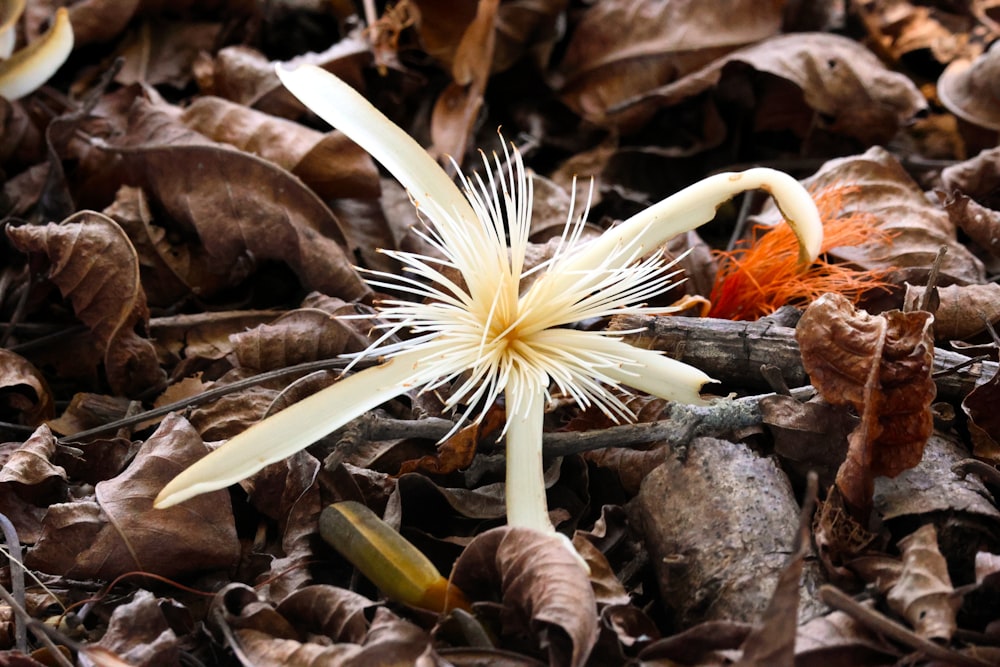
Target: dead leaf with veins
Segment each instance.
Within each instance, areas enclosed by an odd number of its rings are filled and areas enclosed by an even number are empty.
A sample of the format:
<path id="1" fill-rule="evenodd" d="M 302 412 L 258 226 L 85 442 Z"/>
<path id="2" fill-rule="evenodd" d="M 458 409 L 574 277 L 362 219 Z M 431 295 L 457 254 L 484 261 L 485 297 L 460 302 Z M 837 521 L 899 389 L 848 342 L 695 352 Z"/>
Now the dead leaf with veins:
<path id="1" fill-rule="evenodd" d="M 813 302 L 805 311 L 796 329 L 804 367 L 817 390 L 829 404 L 854 407 L 862 421 L 850 435 L 847 457 L 838 472 L 836 482 L 848 508 L 861 522 L 866 522 L 871 510 L 875 476 L 894 476 L 920 462 L 925 444 L 933 429 L 933 419 L 930 407 L 937 390 L 931 376 L 934 347 L 931 330 L 934 318 L 928 313 L 891 311 L 875 316 L 856 310 L 843 296 L 827 294 Z"/>

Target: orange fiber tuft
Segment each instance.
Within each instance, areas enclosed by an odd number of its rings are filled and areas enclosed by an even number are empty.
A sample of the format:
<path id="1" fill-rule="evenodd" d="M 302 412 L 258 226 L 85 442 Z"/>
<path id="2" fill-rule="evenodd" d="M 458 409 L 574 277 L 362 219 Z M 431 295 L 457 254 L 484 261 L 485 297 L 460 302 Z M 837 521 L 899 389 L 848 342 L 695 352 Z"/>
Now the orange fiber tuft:
<path id="1" fill-rule="evenodd" d="M 798 261 L 798 242 L 789 225 L 755 227 L 750 241 L 731 252 L 715 252 L 719 265 L 711 296 L 710 317 L 737 320 L 754 320 L 769 314 L 784 304 L 805 305 L 826 292 L 840 293 L 855 303 L 865 291 L 888 285 L 882 279 L 889 270 L 861 270 L 847 264 L 827 261 L 825 254 L 835 247 L 864 245 L 871 243 L 891 244 L 891 235 L 879 228 L 877 219 L 873 214 L 862 212 L 842 213 L 842 197 L 859 189 L 853 186 L 834 186 L 821 191 L 815 198 L 824 227 L 824 234 L 820 258 L 811 265 L 803 267 Z"/>

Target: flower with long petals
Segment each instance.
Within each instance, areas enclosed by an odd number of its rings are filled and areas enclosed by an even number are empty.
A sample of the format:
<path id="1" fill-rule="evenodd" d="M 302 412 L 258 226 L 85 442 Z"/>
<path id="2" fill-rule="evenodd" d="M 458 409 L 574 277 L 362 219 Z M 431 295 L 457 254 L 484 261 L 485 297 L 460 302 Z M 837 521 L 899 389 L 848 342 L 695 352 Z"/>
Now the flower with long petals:
<path id="1" fill-rule="evenodd" d="M 585 331 L 572 326 L 585 319 L 648 311 L 641 304 L 670 287 L 671 267 L 657 251 L 670 238 L 712 219 L 718 206 L 740 191 L 762 187 L 773 195 L 799 240 L 801 260 L 809 263 L 818 255 L 822 232 L 816 208 L 807 192 L 791 176 L 765 168 L 712 176 L 659 203 L 586 243 L 579 241 L 585 217 L 570 214 L 554 255 L 538 267 L 525 268 L 532 203 L 532 182 L 516 149 L 503 148 L 503 156 L 484 157 L 486 175 L 460 179 L 464 192 L 419 145 L 346 84 L 318 67 L 279 68 L 278 73 L 285 86 L 314 112 L 362 146 L 405 186 L 426 223 L 425 237 L 440 253 L 440 259 L 403 252 L 389 252 L 405 266 L 404 276 L 377 274 L 374 284 L 411 294 L 419 299 L 382 302 L 379 313 L 385 333 L 367 353 L 380 355 L 384 362 L 351 375 L 251 427 L 177 476 L 159 494 L 155 506 L 165 507 L 239 481 L 305 447 L 390 398 L 414 388 L 432 389 L 450 383 L 448 403 L 464 419 L 503 396 L 506 406 L 508 524 L 552 531 L 546 508 L 542 461 L 542 431 L 545 406 L 554 390 L 571 397 L 583 406 L 594 405 L 616 420 L 633 416 L 613 390 L 622 385 L 674 401 L 700 403 L 699 389 L 711 378 L 695 368 L 625 342 L 622 332 Z M 388 342 L 401 330 L 410 336 L 401 342 Z"/>

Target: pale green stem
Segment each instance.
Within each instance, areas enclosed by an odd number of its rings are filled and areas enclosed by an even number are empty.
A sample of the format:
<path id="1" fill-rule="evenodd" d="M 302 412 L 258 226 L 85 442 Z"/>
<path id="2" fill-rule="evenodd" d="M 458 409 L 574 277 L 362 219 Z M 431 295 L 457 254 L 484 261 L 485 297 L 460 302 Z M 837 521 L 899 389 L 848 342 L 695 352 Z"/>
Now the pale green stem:
<path id="1" fill-rule="evenodd" d="M 506 488 L 507 523 L 511 526 L 530 528 L 551 533 L 554 529 L 548 517 L 544 478 L 542 447 L 543 421 L 545 401 L 545 393 L 542 387 L 521 387 L 522 380 L 512 378 L 505 390 L 507 407 L 523 404 L 516 398 L 524 392 L 530 392 L 524 414 L 507 414 L 506 449 L 507 453 Z"/>
<path id="2" fill-rule="evenodd" d="M 166 508 L 198 495 L 227 487 L 249 477 L 268 465 L 281 460 L 303 449 L 371 409 L 404 392 L 410 387 L 427 381 L 422 357 L 426 357 L 426 350 L 417 349 L 345 378 L 326 388 L 253 425 L 179 474 L 162 489 L 154 502 L 155 508 Z"/>

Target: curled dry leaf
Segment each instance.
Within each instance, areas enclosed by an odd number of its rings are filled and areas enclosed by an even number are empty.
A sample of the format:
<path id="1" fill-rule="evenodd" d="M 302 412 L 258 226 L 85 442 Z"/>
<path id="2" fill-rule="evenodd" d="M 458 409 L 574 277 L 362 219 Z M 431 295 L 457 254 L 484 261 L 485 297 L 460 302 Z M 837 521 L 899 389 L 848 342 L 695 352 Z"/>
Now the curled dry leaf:
<path id="1" fill-rule="evenodd" d="M 920 462 L 925 444 L 933 429 L 933 420 L 930 406 L 937 392 L 931 376 L 934 346 L 931 331 L 933 318 L 929 313 L 892 311 L 876 316 L 857 310 L 841 295 L 826 294 L 807 308 L 796 329 L 804 367 L 818 391 L 829 404 L 853 406 L 862 421 L 849 437 L 847 458 L 838 472 L 836 483 L 850 509 L 865 518 L 870 510 L 875 476 L 894 476 Z"/>
<path id="2" fill-rule="evenodd" d="M 591 4 L 577 23 L 559 68 L 559 88 L 563 101 L 590 122 L 628 127 L 640 123 L 648 117 L 649 109 L 624 114 L 612 112 L 613 108 L 693 71 L 732 50 L 770 37 L 780 31 L 784 1 L 737 0 L 726 4 L 726 20 L 720 22 L 718 6 L 694 0 L 665 3 L 655 0 L 642 0 L 635 2 L 604 2 Z"/>
<path id="3" fill-rule="evenodd" d="M 937 533 L 933 524 L 926 524 L 900 541 L 901 561 L 887 557 L 879 556 L 859 559 L 851 564 L 852 568 L 859 572 L 866 581 L 876 584 L 885 597 L 891 609 L 908 621 L 918 635 L 924 638 L 949 642 L 957 628 L 956 614 L 961 602 L 960 596 L 956 595 L 948 571 L 948 564 L 938 548 Z"/>
<path id="4" fill-rule="evenodd" d="M 368 621 L 365 615 L 366 610 L 376 606 L 375 602 L 355 592 L 329 585 L 311 585 L 300 589 L 284 598 L 276 608 L 277 612 L 286 618 L 295 627 L 311 633 L 326 636 L 336 642 L 362 643 L 368 629 Z"/>
<path id="5" fill-rule="evenodd" d="M 976 243 L 994 257 L 1000 257 L 1000 211 L 985 207 L 964 193 L 953 191 L 951 195 L 944 199 L 944 207 L 954 224 L 965 232 Z M 943 199 L 943 193 L 938 192 L 939 197 Z"/>
<path id="6" fill-rule="evenodd" d="M 129 183 L 143 188 L 154 207 L 166 215 L 164 226 L 175 226 L 184 232 L 197 234 L 198 242 L 174 249 L 172 254 L 161 255 L 174 272 L 194 291 L 205 296 L 240 283 L 261 261 L 280 261 L 289 266 L 306 288 L 352 300 L 371 293 L 337 241 L 345 238 L 337 220 L 314 192 L 286 171 L 265 160 L 237 150 L 215 145 L 157 145 L 144 147 L 111 149 L 122 154 Z"/>
<path id="7" fill-rule="evenodd" d="M 370 156 L 338 131 L 322 133 L 297 123 L 263 113 L 242 105 L 217 97 L 200 97 L 183 111 L 180 120 L 190 128 L 218 142 L 225 143 L 268 160 L 298 176 L 324 199 L 349 197 L 364 198 L 377 197 L 380 191 L 378 172 Z"/>
<path id="8" fill-rule="evenodd" d="M 59 223 L 37 226 L 8 227 L 7 233 L 14 246 L 23 252 L 44 255 L 48 261 L 48 277 L 71 303 L 78 319 L 89 328 L 103 349 L 105 370 L 109 384 L 116 393 L 135 395 L 161 384 L 164 379 L 152 342 L 134 333 L 137 326 L 146 327 L 149 317 L 145 295 L 140 280 L 137 255 L 128 238 L 119 226 L 107 216 L 91 211 L 82 211 Z"/>
<path id="9" fill-rule="evenodd" d="M 133 595 L 132 600 L 115 608 L 108 623 L 107 629 L 97 645 L 116 654 L 125 664 L 135 667 L 155 667 L 162 665 L 178 664 L 180 660 L 179 640 L 167 620 L 163 610 L 170 612 L 170 601 L 159 600 L 149 591 L 140 589 Z M 115 664 L 94 660 L 92 664 L 102 667 Z"/>
<path id="10" fill-rule="evenodd" d="M 96 484 L 96 500 L 83 500 L 51 505 L 43 520 L 42 535 L 25 559 L 29 567 L 69 577 L 110 580 L 126 572 L 142 571 L 173 577 L 232 566 L 240 556 L 229 492 L 218 491 L 166 510 L 153 510 L 152 501 L 166 481 L 208 452 L 202 440 L 186 420 L 174 415 L 166 417 L 160 427 L 142 446 L 127 469 L 115 478 Z"/>
<path id="11" fill-rule="evenodd" d="M 0 411 L 3 421 L 8 421 L 33 426 L 54 416 L 54 403 L 52 394 L 44 377 L 31 363 L 16 353 L 6 349 L 0 349 Z"/>
<path id="12" fill-rule="evenodd" d="M 63 496 L 67 475 L 65 469 L 52 463 L 51 459 L 56 451 L 56 439 L 47 426 L 42 425 L 23 443 L 10 453 L 0 469 L 0 484 L 13 484 L 18 495 L 42 505 L 52 500 L 51 494 L 56 493 Z"/>
<path id="13" fill-rule="evenodd" d="M 939 340 L 961 340 L 977 335 L 985 330 L 987 322 L 994 324 L 1000 321 L 1000 284 L 994 283 L 968 285 L 953 285 L 937 288 L 939 304 L 934 313 L 934 335 Z M 916 308 L 926 294 L 926 287 L 907 284 L 904 299 L 904 307 L 910 309 Z"/>
<path id="14" fill-rule="evenodd" d="M 347 323 L 318 308 L 302 308 L 290 311 L 268 324 L 258 326 L 248 331 L 232 334 L 230 340 L 239 366 L 260 371 L 276 369 L 316 360 L 333 358 L 341 354 L 361 351 L 367 347 L 367 342 Z"/>
<path id="15" fill-rule="evenodd" d="M 995 43 L 988 51 L 973 60 L 968 58 L 958 59 L 950 63 L 938 80 L 937 89 L 938 97 L 947 109 L 960 118 L 977 126 L 995 131 L 1000 129 L 1000 111 L 997 106 L 1000 99 L 1000 45 Z"/>
<path id="16" fill-rule="evenodd" d="M 468 595 L 470 600 L 503 600 L 503 623 L 515 632 L 527 631 L 537 638 L 540 646 L 548 646 L 550 665 L 584 665 L 598 637 L 598 628 L 595 597 L 587 574 L 562 537 L 524 528 L 500 527 L 478 534 L 467 546 L 453 568 L 451 582 Z"/>
<path id="17" fill-rule="evenodd" d="M 1000 373 L 996 373 L 990 380 L 977 387 L 962 400 L 961 406 L 963 411 L 969 418 L 968 426 L 973 444 L 973 455 L 990 461 L 995 464 L 1000 463 L 1000 410 L 996 410 L 1000 402 Z"/>
<path id="18" fill-rule="evenodd" d="M 719 83 L 728 64 L 738 62 L 788 81 L 799 88 L 808 107 L 822 115 L 826 127 L 835 133 L 859 139 L 867 144 L 889 141 L 898 129 L 926 107 L 925 99 L 908 77 L 885 68 L 877 57 L 854 40 L 827 33 L 801 33 L 778 36 L 721 57 L 710 64 L 667 85 L 645 91 L 623 104 L 625 108 L 647 106 L 672 106 Z M 779 122 L 788 123 L 783 114 Z"/>

